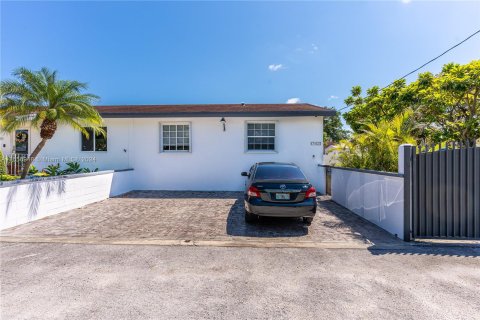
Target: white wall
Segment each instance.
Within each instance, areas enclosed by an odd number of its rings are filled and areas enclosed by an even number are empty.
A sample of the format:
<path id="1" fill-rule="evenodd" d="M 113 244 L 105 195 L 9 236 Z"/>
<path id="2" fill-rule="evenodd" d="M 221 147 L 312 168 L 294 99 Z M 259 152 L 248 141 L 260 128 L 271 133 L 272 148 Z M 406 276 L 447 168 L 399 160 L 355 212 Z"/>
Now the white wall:
<path id="1" fill-rule="evenodd" d="M 84 167 L 92 169 L 99 168 L 99 170 L 114 170 L 130 168 L 129 162 L 131 139 L 132 121 L 128 119 L 108 119 L 106 123 L 108 134 L 108 147 L 106 152 L 81 151 L 81 133 L 68 127 L 61 126 L 50 141 L 49 140 L 34 163 L 38 168 L 43 168 L 51 164 L 55 164 L 59 163 L 64 165 L 66 162 L 75 161 L 80 163 Z M 30 141 L 29 150 L 31 153 L 40 141 L 39 131 L 30 129 Z"/>
<path id="2" fill-rule="evenodd" d="M 311 146 L 310 141 L 322 141 L 323 127 L 323 118 L 307 117 L 299 118 L 226 118 L 226 131 L 224 131 L 219 118 L 161 119 L 134 119 L 134 125 L 135 129 L 133 139 L 135 143 L 132 165 L 135 169 L 135 189 L 196 190 L 243 190 L 245 178 L 240 176 L 240 172 L 248 170 L 253 163 L 261 161 L 280 161 L 295 162 L 302 168 L 309 179 L 322 191 L 324 190 L 324 181 L 317 164 L 322 162 L 322 146 Z M 247 120 L 276 120 L 277 152 L 245 152 L 245 128 Z M 159 127 L 161 122 L 177 122 L 187 121 L 191 122 L 192 138 L 192 152 L 182 153 L 160 152 L 160 144 Z"/>
<path id="3" fill-rule="evenodd" d="M 126 171 L 114 172 L 113 175 L 111 187 L 110 192 L 110 197 L 112 197 L 120 195 L 128 192 L 133 190 L 133 180 L 135 176 L 135 174 L 134 170 L 128 170 Z"/>
<path id="4" fill-rule="evenodd" d="M 12 139 L 10 135 L 6 134 L 0 133 L 0 149 L 4 155 L 7 155 L 11 153 L 12 149 Z"/>
<path id="5" fill-rule="evenodd" d="M 54 178 L 40 181 L 16 182 L 3 183 L 0 187 L 0 229 L 8 228 L 17 225 L 76 208 L 95 202 L 103 200 L 109 197 L 114 173 L 111 171 L 100 172 L 59 178 Z"/>
<path id="6" fill-rule="evenodd" d="M 364 218 L 374 223 L 389 232 L 403 239 L 404 213 L 403 209 L 404 199 L 403 187 L 404 183 L 403 177 L 388 176 L 376 174 L 332 168 L 332 180 L 331 185 L 332 191 L 332 200 Z"/>
<path id="7" fill-rule="evenodd" d="M 240 171 L 247 171 L 253 163 L 261 161 L 284 161 L 297 163 L 320 192 L 324 193 L 324 177 L 321 169 L 317 165 L 323 162 L 323 145 L 311 145 L 311 141 L 323 141 L 323 117 L 236 118 L 238 117 L 226 118 L 226 131 L 224 132 L 218 116 L 210 118 L 169 118 L 105 119 L 108 132 L 108 152 L 80 152 L 81 134 L 69 128 L 60 127 L 52 140 L 48 142 L 35 165 L 41 169 L 49 164 L 71 160 L 80 162 L 81 166 L 103 170 L 135 168 L 132 184 L 133 189 L 182 190 L 243 190 L 245 178 L 240 176 Z M 261 153 L 245 152 L 246 120 L 276 121 L 277 137 L 277 152 Z M 160 122 L 190 122 L 192 133 L 191 152 L 181 153 L 160 152 Z M 38 132 L 31 131 L 30 152 L 40 140 Z M 95 162 L 87 162 L 90 157 Z"/>

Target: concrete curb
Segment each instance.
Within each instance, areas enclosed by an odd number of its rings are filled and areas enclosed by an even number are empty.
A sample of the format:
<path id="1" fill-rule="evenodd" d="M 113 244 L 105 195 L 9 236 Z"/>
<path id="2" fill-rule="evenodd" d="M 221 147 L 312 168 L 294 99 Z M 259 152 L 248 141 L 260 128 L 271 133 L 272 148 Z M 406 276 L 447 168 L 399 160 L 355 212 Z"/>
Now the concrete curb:
<path id="1" fill-rule="evenodd" d="M 480 244 L 476 241 L 460 242 L 446 242 L 428 241 L 408 242 L 394 244 L 378 243 L 365 243 L 338 241 L 339 242 L 329 241 L 320 242 L 316 241 L 283 241 L 278 239 L 274 240 L 238 239 L 203 240 L 185 239 L 136 239 L 108 238 L 92 238 L 84 237 L 80 238 L 66 237 L 30 237 L 0 236 L 0 243 L 53 243 L 76 244 L 107 245 L 143 245 L 158 246 L 225 247 L 239 247 L 262 248 L 307 248 L 330 249 L 357 249 L 380 250 L 402 250 L 415 247 L 448 248 L 446 247 L 480 248 Z"/>
<path id="2" fill-rule="evenodd" d="M 91 238 L 46 237 L 19 237 L 1 236 L 0 242 L 7 243 L 54 243 L 77 244 L 110 245 L 145 245 L 168 246 L 190 246 L 213 247 L 241 247 L 264 248 L 312 248 L 335 249 L 367 249 L 372 247 L 388 249 L 401 248 L 405 246 L 391 245 L 385 245 L 363 244 L 351 242 L 324 242 L 302 241 L 289 242 L 278 240 L 271 241 L 261 240 L 263 241 L 244 239 L 239 240 L 235 239 L 215 240 L 186 240 L 144 239 L 113 239 Z"/>

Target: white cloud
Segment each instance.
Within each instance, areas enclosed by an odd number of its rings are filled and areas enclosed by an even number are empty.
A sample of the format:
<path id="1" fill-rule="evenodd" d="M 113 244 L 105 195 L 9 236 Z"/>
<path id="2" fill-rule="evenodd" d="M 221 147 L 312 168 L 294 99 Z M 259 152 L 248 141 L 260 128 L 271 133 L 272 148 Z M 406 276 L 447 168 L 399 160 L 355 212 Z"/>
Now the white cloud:
<path id="1" fill-rule="evenodd" d="M 301 102 L 300 98 L 291 98 L 287 100 L 286 103 L 289 104 L 296 104 Z"/>
<path id="2" fill-rule="evenodd" d="M 407 4 L 411 2 L 411 0 L 401 0 L 401 2 Z"/>
<path id="3" fill-rule="evenodd" d="M 308 53 L 313 54 L 317 51 L 318 51 L 319 48 L 318 47 L 316 44 L 312 43 L 311 46 L 310 50 L 308 50 Z"/>
<path id="4" fill-rule="evenodd" d="M 327 99 L 330 100 L 334 100 L 340 98 L 338 96 L 332 95 Z"/>
<path id="5" fill-rule="evenodd" d="M 285 68 L 284 67 L 282 64 L 272 64 L 268 66 L 268 69 L 271 71 L 277 71 Z"/>

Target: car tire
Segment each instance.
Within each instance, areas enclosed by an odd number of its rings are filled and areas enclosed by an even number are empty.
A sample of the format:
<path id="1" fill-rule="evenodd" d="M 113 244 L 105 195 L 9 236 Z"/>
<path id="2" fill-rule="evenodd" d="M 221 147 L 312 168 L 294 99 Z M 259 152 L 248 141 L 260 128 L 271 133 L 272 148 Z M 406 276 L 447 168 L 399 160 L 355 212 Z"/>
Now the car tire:
<path id="1" fill-rule="evenodd" d="M 257 217 L 256 215 L 251 213 L 247 211 L 245 211 L 245 222 L 249 223 L 253 223 L 257 221 Z"/>
<path id="2" fill-rule="evenodd" d="M 303 217 L 303 222 L 307 224 L 307 225 L 311 225 L 312 221 L 313 221 L 313 217 Z"/>

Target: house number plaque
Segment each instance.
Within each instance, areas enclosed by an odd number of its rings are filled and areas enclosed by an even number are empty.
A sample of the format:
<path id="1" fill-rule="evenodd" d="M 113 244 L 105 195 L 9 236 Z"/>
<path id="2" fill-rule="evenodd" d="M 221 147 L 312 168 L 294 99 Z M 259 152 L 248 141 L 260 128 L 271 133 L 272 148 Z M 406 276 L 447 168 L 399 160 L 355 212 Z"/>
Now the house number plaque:
<path id="1" fill-rule="evenodd" d="M 312 141 L 310 142 L 311 146 L 321 146 L 322 144 L 322 142 L 320 141 Z"/>

